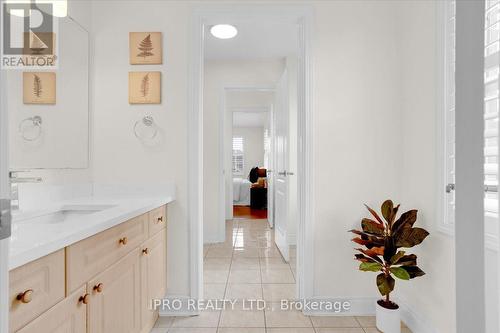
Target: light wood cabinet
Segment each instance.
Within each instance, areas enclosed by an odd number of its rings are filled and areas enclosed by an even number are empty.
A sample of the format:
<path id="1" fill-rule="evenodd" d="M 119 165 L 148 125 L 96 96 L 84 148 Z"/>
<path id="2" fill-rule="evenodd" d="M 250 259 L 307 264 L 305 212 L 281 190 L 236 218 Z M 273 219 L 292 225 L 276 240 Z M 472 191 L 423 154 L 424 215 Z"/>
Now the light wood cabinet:
<path id="1" fill-rule="evenodd" d="M 66 248 L 67 270 L 67 293 L 71 292 L 76 288 L 107 268 L 135 248 L 139 247 L 148 237 L 148 214 L 144 214 L 124 223 L 93 236 L 76 243 Z"/>
<path id="2" fill-rule="evenodd" d="M 149 212 L 149 236 L 151 237 L 166 227 L 167 223 L 167 215 L 166 206 L 162 206 L 160 207 L 155 209 Z"/>
<path id="3" fill-rule="evenodd" d="M 143 331 L 148 332 L 154 325 L 158 317 L 158 311 L 152 309 L 152 300 L 164 297 L 166 292 L 167 273 L 166 240 L 166 233 L 160 232 L 154 236 L 143 244 L 141 252 L 142 256 L 141 258 L 142 282 L 142 313 Z"/>
<path id="4" fill-rule="evenodd" d="M 91 296 L 88 315 L 89 321 L 89 333 L 127 333 L 140 332 L 141 326 L 141 284 L 140 249 L 136 248 L 124 258 L 106 270 L 88 283 L 88 287 L 91 291 Z"/>
<path id="5" fill-rule="evenodd" d="M 61 250 L 20 267 L 10 272 L 10 328 L 10 332 L 15 332 L 25 325 L 56 304 L 64 299 L 65 295 L 64 253 L 64 250 Z"/>
<path id="6" fill-rule="evenodd" d="M 53 333 L 86 333 L 87 327 L 86 323 L 87 307 L 85 303 L 88 299 L 85 298 L 86 294 L 86 285 L 77 289 L 74 293 L 40 316 L 23 328 L 17 332 L 20 333 L 38 333 L 42 332 Z"/>
<path id="7" fill-rule="evenodd" d="M 167 260 L 166 205 L 158 208 L 67 247 L 54 253 L 17 268 L 10 272 L 10 333 L 149 333 L 158 317 L 158 311 L 151 310 L 151 300 L 164 297 L 166 293 L 167 271 Z"/>

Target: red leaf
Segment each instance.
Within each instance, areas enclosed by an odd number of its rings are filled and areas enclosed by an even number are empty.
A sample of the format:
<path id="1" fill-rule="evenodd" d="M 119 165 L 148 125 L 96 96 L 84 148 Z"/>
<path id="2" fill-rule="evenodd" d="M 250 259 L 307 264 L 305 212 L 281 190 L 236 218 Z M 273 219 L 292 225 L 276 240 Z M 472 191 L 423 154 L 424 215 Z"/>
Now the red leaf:
<path id="1" fill-rule="evenodd" d="M 367 205 L 365 203 L 365 206 L 369 211 L 375 218 L 380 224 L 384 225 L 383 221 L 382 220 L 376 212 L 371 208 Z"/>

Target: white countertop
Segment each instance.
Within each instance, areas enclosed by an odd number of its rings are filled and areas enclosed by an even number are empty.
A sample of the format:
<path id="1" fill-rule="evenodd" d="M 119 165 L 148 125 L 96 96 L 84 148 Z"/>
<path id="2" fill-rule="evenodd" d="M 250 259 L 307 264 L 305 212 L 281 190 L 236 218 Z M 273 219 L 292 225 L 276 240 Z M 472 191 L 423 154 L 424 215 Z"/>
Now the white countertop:
<path id="1" fill-rule="evenodd" d="M 174 200 L 174 195 L 156 196 L 135 198 L 129 197 L 124 198 L 110 197 L 91 197 L 68 200 L 55 203 L 49 207 L 44 207 L 43 211 L 24 212 L 16 213 L 12 225 L 12 236 L 10 241 L 9 268 L 11 270 L 44 256 L 131 219 L 170 202 Z M 63 222 L 53 223 L 39 223 L 36 218 L 59 211 L 63 207 L 71 209 L 72 205 L 76 207 L 102 207 L 109 206 L 102 210 L 89 214 L 85 214 L 68 217 Z M 25 218 L 30 218 L 30 222 L 26 223 Z"/>

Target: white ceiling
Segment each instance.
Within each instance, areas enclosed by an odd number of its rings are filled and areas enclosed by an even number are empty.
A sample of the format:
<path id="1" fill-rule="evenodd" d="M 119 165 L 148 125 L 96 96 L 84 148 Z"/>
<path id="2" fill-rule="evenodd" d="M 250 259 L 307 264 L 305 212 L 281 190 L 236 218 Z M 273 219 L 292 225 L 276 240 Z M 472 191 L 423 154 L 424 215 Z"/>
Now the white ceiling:
<path id="1" fill-rule="evenodd" d="M 274 99 L 274 91 L 242 90 L 229 90 L 226 94 L 226 100 L 225 102 L 227 107 L 234 110 L 237 109 L 258 109 L 267 108 L 273 103 Z"/>
<path id="2" fill-rule="evenodd" d="M 211 60 L 216 60 L 223 59 L 227 60 L 234 59 L 258 59 L 281 58 L 288 56 L 295 55 L 297 47 L 297 25 L 291 22 L 277 22 L 261 20 L 258 21 L 245 19 L 241 19 L 236 22 L 229 22 L 222 20 L 207 25 L 206 33 L 205 54 L 205 58 Z M 210 27 L 216 23 L 233 24 L 238 30 L 238 34 L 235 38 L 226 40 L 218 39 L 211 35 L 209 31 Z"/>
<path id="3" fill-rule="evenodd" d="M 234 90 L 226 92 L 226 106 L 233 114 L 233 127 L 263 127 L 267 125 L 269 108 L 272 104 L 274 99 L 274 91 L 244 90 Z"/>
<path id="4" fill-rule="evenodd" d="M 263 127 L 267 124 L 268 118 L 268 112 L 256 111 L 257 112 L 247 111 L 237 111 L 233 113 L 233 127 Z"/>

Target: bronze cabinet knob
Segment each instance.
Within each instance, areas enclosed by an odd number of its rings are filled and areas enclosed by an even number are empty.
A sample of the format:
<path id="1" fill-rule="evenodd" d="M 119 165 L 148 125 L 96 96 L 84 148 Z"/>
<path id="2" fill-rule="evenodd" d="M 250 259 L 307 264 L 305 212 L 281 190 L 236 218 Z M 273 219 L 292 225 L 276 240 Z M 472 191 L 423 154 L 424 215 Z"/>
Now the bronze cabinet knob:
<path id="1" fill-rule="evenodd" d="M 97 292 L 97 293 L 101 293 L 103 290 L 103 284 L 101 283 L 98 284 L 93 287 L 93 290 Z"/>
<path id="2" fill-rule="evenodd" d="M 142 252 L 144 255 L 148 255 L 149 253 L 149 249 L 148 248 L 144 248 L 142 251 Z"/>
<path id="3" fill-rule="evenodd" d="M 31 302 L 32 301 L 33 291 L 32 289 L 29 289 L 25 291 L 24 292 L 17 295 L 16 299 L 21 302 L 26 304 Z"/>
<path id="4" fill-rule="evenodd" d="M 119 239 L 119 243 L 122 245 L 126 245 L 128 242 L 128 238 L 126 237 L 121 238 Z"/>
<path id="5" fill-rule="evenodd" d="M 163 216 L 161 216 L 157 218 L 157 223 L 163 222 Z"/>
<path id="6" fill-rule="evenodd" d="M 90 299 L 90 295 L 88 294 L 86 294 L 82 296 L 79 299 L 79 303 L 82 303 L 86 305 L 88 304 Z"/>

